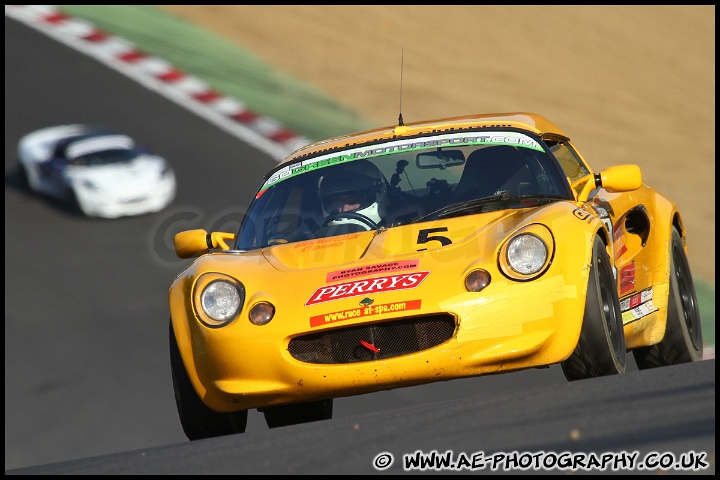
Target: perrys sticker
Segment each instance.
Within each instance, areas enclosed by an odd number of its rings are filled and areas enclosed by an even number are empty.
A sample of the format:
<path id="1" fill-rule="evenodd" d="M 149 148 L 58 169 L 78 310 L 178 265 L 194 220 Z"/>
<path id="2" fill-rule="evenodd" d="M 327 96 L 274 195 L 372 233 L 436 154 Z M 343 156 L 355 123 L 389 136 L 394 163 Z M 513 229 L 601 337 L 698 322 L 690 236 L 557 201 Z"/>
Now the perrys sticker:
<path id="1" fill-rule="evenodd" d="M 392 291 L 411 289 L 418 287 L 424 280 L 429 275 L 430 271 L 420 271 L 418 272 L 397 274 L 380 277 L 376 277 L 331 285 L 324 286 L 317 289 L 306 302 L 305 305 L 308 306 L 335 300 L 362 295 L 367 295 Z"/>
<path id="2" fill-rule="evenodd" d="M 354 277 L 365 276 L 395 271 L 416 269 L 420 263 L 418 259 L 413 260 L 395 261 L 382 263 L 378 264 L 362 266 L 353 268 L 334 271 L 327 274 L 326 281 L 329 283 Z"/>

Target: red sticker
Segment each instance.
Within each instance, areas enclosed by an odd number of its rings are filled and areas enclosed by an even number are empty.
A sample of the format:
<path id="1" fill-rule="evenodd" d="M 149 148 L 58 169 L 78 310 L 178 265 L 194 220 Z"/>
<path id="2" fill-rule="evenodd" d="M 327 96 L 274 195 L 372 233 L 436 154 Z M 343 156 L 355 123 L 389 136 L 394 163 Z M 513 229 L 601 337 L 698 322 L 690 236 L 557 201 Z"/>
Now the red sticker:
<path id="1" fill-rule="evenodd" d="M 620 271 L 620 293 L 621 295 L 625 293 L 634 289 L 635 283 L 635 264 L 633 263 L 623 267 Z"/>
<path id="2" fill-rule="evenodd" d="M 362 295 L 367 295 L 391 291 L 409 289 L 413 289 L 420 285 L 430 272 L 428 271 L 417 272 L 400 274 L 371 278 L 321 287 L 317 289 L 305 303 L 306 306 L 317 304 L 329 301 L 352 297 Z"/>

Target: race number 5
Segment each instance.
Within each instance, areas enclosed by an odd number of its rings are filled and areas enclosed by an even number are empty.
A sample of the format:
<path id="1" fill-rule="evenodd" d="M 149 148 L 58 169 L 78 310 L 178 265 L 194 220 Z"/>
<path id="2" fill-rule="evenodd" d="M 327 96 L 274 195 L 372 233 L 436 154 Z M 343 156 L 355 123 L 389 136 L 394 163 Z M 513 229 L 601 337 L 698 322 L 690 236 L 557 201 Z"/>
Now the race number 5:
<path id="1" fill-rule="evenodd" d="M 436 232 L 443 232 L 448 231 L 448 227 L 437 227 L 439 228 L 425 229 L 419 231 L 417 240 L 417 244 L 424 244 L 428 242 L 433 240 L 441 242 L 442 246 L 450 245 L 452 242 L 448 237 L 437 235 L 430 235 Z M 416 250 L 419 251 L 423 251 L 428 250 L 425 248 Z"/>

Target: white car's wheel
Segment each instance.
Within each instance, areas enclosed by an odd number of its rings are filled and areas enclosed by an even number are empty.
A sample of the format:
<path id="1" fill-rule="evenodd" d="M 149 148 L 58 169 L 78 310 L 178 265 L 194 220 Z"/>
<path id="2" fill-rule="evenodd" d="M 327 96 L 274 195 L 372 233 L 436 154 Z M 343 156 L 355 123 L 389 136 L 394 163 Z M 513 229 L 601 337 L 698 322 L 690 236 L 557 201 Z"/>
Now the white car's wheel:
<path id="1" fill-rule="evenodd" d="M 29 175 L 26 169 L 22 163 L 18 163 L 17 170 L 18 181 L 20 187 L 26 189 L 30 189 Z"/>
<path id="2" fill-rule="evenodd" d="M 85 214 L 81 204 L 75 191 L 73 188 L 69 188 L 67 194 L 67 201 L 68 205 L 71 209 L 83 214 Z"/>

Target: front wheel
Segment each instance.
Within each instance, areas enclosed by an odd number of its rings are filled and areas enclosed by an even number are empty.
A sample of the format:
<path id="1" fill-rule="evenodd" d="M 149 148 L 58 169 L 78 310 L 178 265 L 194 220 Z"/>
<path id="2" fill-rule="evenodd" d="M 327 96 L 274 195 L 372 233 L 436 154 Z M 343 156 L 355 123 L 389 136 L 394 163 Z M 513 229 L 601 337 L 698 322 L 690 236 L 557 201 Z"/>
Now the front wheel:
<path id="1" fill-rule="evenodd" d="M 589 273 L 584 317 L 579 340 L 574 351 L 568 359 L 560 364 L 567 380 L 571 381 L 621 373 L 625 371 L 627 357 L 621 309 L 611 262 L 602 240 L 597 236 L 594 241 L 592 260 Z"/>
<path id="2" fill-rule="evenodd" d="M 179 350 L 171 321 L 169 334 L 170 344 L 170 356 L 172 379 L 178 413 L 183 430 L 189 440 L 195 440 L 215 437 L 245 432 L 247 422 L 248 410 L 227 413 L 217 412 L 207 407 L 197 395 L 186 372 Z"/>
<path id="3" fill-rule="evenodd" d="M 69 188 L 65 196 L 68 208 L 73 212 L 88 216 L 83 207 L 74 188 Z"/>
<path id="4" fill-rule="evenodd" d="M 660 343 L 647 347 L 638 348 L 633 350 L 633 355 L 639 369 L 645 369 L 697 361 L 702 360 L 703 343 L 699 310 L 696 294 L 682 238 L 678 230 L 673 226 L 670 254 L 671 265 L 670 270 L 668 302 L 666 328 L 664 337 Z"/>

